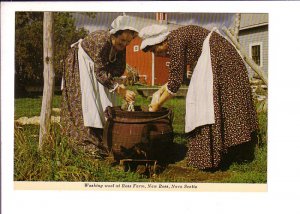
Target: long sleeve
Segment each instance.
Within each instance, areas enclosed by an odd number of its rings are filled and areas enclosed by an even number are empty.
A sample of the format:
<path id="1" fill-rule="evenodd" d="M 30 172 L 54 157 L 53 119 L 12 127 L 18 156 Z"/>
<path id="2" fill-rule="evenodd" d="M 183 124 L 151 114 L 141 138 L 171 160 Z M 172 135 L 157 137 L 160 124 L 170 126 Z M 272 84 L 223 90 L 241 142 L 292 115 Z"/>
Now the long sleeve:
<path id="1" fill-rule="evenodd" d="M 179 40 L 179 36 L 170 36 L 172 37 L 168 38 L 169 45 L 170 63 L 170 68 L 169 66 L 170 71 L 168 81 L 167 87 L 168 91 L 172 93 L 176 93 L 179 89 L 183 80 L 183 76 L 185 72 L 187 63 L 186 56 L 186 46 L 184 42 Z"/>
<path id="2" fill-rule="evenodd" d="M 119 77 L 124 73 L 126 66 L 126 56 L 124 52 L 119 52 L 117 55 L 115 62 L 111 63 L 107 61 L 109 60 L 105 58 L 109 56 L 105 54 L 107 53 L 103 53 L 103 55 L 96 58 L 94 62 L 94 66 L 96 78 L 101 84 L 110 89 L 113 89 L 115 84 L 114 77 Z M 106 62 L 105 64 L 102 62 Z"/>
<path id="3" fill-rule="evenodd" d="M 95 60 L 94 63 L 94 70 L 97 81 L 99 81 L 101 84 L 110 89 L 114 88 L 114 84 L 113 77 L 109 72 L 107 68 L 107 66 L 105 66 L 101 60 Z"/>

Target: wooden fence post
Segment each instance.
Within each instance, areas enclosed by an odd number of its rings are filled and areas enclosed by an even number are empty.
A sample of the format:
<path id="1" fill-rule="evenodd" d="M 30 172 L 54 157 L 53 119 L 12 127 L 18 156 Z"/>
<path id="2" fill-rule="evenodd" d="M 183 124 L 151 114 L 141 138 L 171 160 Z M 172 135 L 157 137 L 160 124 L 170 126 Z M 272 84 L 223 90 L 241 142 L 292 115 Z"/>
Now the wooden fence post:
<path id="1" fill-rule="evenodd" d="M 41 112 L 40 119 L 39 145 L 39 149 L 41 149 L 46 136 L 49 135 L 50 130 L 51 118 L 52 101 L 53 97 L 54 85 L 54 79 L 55 73 L 54 75 L 53 60 L 53 46 L 54 48 L 53 39 L 53 12 L 44 12 L 43 29 L 43 46 L 44 52 L 43 50 L 44 71 L 43 69 L 44 82 L 43 95 Z"/>

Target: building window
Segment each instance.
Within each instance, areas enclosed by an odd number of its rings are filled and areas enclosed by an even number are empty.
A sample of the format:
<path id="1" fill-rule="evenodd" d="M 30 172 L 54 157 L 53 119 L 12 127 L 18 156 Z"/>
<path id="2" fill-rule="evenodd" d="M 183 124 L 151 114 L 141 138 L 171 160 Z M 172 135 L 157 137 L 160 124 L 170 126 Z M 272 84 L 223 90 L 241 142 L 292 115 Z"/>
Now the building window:
<path id="1" fill-rule="evenodd" d="M 136 52 L 140 51 L 139 50 L 139 46 L 138 45 L 134 45 L 133 47 L 133 51 Z"/>
<path id="2" fill-rule="evenodd" d="M 254 44 L 250 44 L 249 51 L 250 51 L 250 55 L 253 60 L 258 66 L 262 66 L 263 62 L 262 64 L 262 43 L 252 43 Z"/>
<path id="3" fill-rule="evenodd" d="M 171 62 L 166 62 L 166 66 L 169 67 L 170 63 Z"/>

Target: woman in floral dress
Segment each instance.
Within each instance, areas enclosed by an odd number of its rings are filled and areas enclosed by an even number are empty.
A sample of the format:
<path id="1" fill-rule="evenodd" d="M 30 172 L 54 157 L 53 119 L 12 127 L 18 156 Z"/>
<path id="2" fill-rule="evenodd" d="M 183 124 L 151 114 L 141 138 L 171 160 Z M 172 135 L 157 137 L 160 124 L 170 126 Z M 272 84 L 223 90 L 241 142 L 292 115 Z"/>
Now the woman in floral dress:
<path id="1" fill-rule="evenodd" d="M 244 160 L 253 159 L 255 141 L 254 138 L 258 125 L 256 113 L 253 103 L 247 70 L 243 61 L 236 49 L 222 36 L 216 32 L 212 32 L 199 26 L 185 26 L 169 32 L 166 26 L 160 25 L 154 26 L 146 27 L 140 31 L 139 35 L 143 40 L 140 48 L 146 51 L 151 51 L 158 56 L 166 56 L 170 57 L 169 71 L 169 78 L 167 84 L 160 89 L 160 97 L 159 101 L 150 105 L 149 111 L 157 111 L 163 104 L 167 100 L 178 91 L 186 71 L 186 66 L 199 62 L 204 46 L 206 38 L 208 38 L 208 45 L 205 45 L 205 49 L 210 48 L 205 54 L 210 57 L 200 63 L 205 64 L 209 62 L 211 70 L 212 113 L 213 122 L 198 126 L 188 131 L 188 142 L 187 165 L 203 170 L 214 170 L 219 168 L 225 162 L 229 154 L 232 160 L 238 157 Z M 195 87 L 200 79 L 195 79 L 195 84 L 188 87 Z M 187 114 L 191 106 L 187 105 L 186 108 Z"/>
<path id="2" fill-rule="evenodd" d="M 126 47 L 137 34 L 137 30 L 127 22 L 126 16 L 119 16 L 112 24 L 113 29 L 109 31 L 102 30 L 96 31 L 91 33 L 79 42 L 74 44 L 68 53 L 65 65 L 65 71 L 63 75 L 63 85 L 61 111 L 61 117 L 62 133 L 69 138 L 68 140 L 88 152 L 94 155 L 99 155 L 103 157 L 107 155 L 107 150 L 102 141 L 102 137 L 103 129 L 85 125 L 83 114 L 83 95 L 87 96 L 83 88 L 81 88 L 81 83 L 83 76 L 81 77 L 79 49 L 82 48 L 84 54 L 90 58 L 90 64 L 93 64 L 93 72 L 96 80 L 110 93 L 116 93 L 128 102 L 134 101 L 135 96 L 134 92 L 126 89 L 123 85 L 119 85 L 113 78 L 123 76 L 126 66 Z M 104 108 L 99 114 L 103 117 Z"/>

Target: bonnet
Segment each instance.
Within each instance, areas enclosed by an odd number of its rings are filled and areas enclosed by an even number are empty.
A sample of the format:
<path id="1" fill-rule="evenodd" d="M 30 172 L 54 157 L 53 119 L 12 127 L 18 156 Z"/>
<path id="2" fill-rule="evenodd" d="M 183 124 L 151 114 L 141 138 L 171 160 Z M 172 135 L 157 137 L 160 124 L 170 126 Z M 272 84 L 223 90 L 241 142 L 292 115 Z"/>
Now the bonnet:
<path id="1" fill-rule="evenodd" d="M 117 31 L 122 30 L 131 30 L 137 32 L 139 31 L 134 27 L 134 24 L 130 18 L 131 17 L 124 15 L 126 16 L 119 16 L 113 21 L 111 25 L 112 29 L 110 30 L 110 34 L 115 34 Z"/>
<path id="2" fill-rule="evenodd" d="M 155 24 L 143 28 L 139 33 L 139 37 L 142 38 L 142 42 L 140 48 L 141 49 L 143 49 L 147 47 L 148 46 L 150 46 L 158 44 L 162 42 L 166 39 L 170 32 L 167 27 L 166 25 L 161 25 Z"/>

